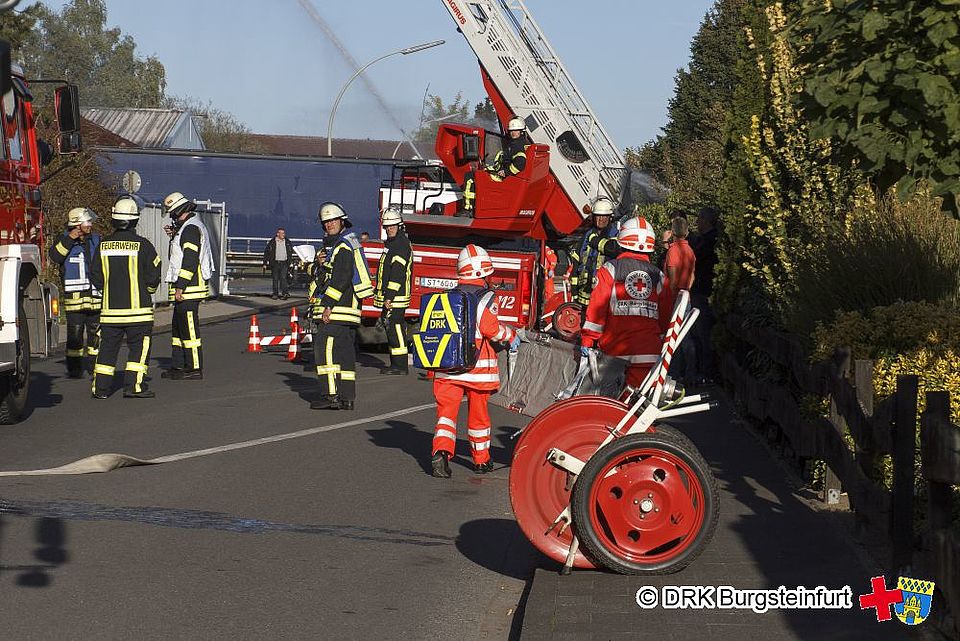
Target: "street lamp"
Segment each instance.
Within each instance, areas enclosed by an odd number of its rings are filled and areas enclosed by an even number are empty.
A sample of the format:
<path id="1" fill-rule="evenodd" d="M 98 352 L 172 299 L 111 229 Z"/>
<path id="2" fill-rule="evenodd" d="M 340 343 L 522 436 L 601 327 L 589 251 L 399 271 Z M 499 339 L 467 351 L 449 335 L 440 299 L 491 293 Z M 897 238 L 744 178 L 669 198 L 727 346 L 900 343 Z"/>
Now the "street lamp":
<path id="1" fill-rule="evenodd" d="M 335 115 L 340 101 L 350 84 L 358 77 L 369 67 L 373 64 L 383 59 L 396 54 L 406 55 L 444 44 L 445 40 L 437 40 L 408 47 L 385 54 L 371 61 L 359 68 L 343 86 L 336 98 L 332 108 L 328 123 L 327 142 L 327 146 L 328 156 L 332 156 L 332 129 Z"/>

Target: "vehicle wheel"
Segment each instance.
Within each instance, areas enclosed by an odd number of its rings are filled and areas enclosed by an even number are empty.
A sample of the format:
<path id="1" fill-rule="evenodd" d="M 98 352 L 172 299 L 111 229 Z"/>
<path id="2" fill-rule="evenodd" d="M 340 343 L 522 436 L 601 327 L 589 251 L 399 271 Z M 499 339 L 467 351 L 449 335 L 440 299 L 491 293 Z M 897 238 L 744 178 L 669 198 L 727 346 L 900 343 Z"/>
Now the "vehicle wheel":
<path id="1" fill-rule="evenodd" d="M 629 435 L 610 443 L 588 460 L 575 484 L 571 501 L 574 526 L 587 556 L 597 564 L 622 574 L 655 575 L 674 573 L 689 565 L 705 548 L 713 536 L 719 518 L 719 495 L 716 481 L 704 458 L 686 439 L 668 429 L 655 432 Z"/>
<path id="2" fill-rule="evenodd" d="M 580 333 L 583 324 L 584 310 L 582 306 L 575 302 L 566 302 L 558 306 L 555 311 L 552 320 L 554 329 L 560 338 L 566 340 L 571 340 Z"/>
<path id="3" fill-rule="evenodd" d="M 30 373 L 30 343 L 29 328 L 22 303 L 18 309 L 20 324 L 20 344 L 17 353 L 16 373 L 9 374 L 0 378 L 0 424 L 13 424 L 20 420 L 26 405 L 29 391 Z"/>

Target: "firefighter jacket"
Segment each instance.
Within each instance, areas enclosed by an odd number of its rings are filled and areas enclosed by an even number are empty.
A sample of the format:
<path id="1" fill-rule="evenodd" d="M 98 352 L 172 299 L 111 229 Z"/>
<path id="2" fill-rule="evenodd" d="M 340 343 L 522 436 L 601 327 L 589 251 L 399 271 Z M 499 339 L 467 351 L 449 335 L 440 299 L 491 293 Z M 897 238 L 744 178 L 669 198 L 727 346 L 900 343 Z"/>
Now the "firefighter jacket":
<path id="1" fill-rule="evenodd" d="M 344 234 L 324 237 L 324 244 L 328 249 L 328 257 L 320 269 L 325 272 L 322 277 L 325 281 L 323 289 L 315 291 L 314 318 L 319 320 L 325 308 L 331 309 L 330 322 L 345 325 L 358 326 L 361 319 L 361 301 L 374 293 L 362 248 L 355 234 L 349 232 Z"/>
<path id="2" fill-rule="evenodd" d="M 575 301 L 585 305 L 589 304 L 594 278 L 599 268 L 608 260 L 617 257 L 622 250 L 616 241 L 617 227 L 612 223 L 602 230 L 592 227 L 584 236 L 578 248 L 570 252 L 570 256 L 574 264 L 570 282 Z"/>
<path id="3" fill-rule="evenodd" d="M 529 145 L 524 136 L 514 139 L 508 139 L 506 146 L 497 154 L 492 165 L 488 167 L 492 179 L 496 181 L 503 180 L 494 172 L 503 171 L 507 177 L 514 176 L 522 172 L 526 165 L 526 149 Z"/>
<path id="4" fill-rule="evenodd" d="M 183 290 L 183 300 L 201 300 L 207 298 L 209 294 L 208 282 L 214 272 L 214 264 L 208 238 L 208 232 L 201 221 L 194 215 L 182 223 L 169 245 L 169 265 L 166 277 L 169 287 L 168 299 L 174 301 L 175 289 Z"/>
<path id="5" fill-rule="evenodd" d="M 663 273 L 649 261 L 648 255 L 635 252 L 625 252 L 616 259 L 606 263 L 598 272 L 581 334 L 582 344 L 588 347 L 599 347 L 604 353 L 622 358 L 634 365 L 649 365 L 657 361 L 662 347 L 661 335 L 668 327 L 672 310 L 671 294 Z"/>
<path id="6" fill-rule="evenodd" d="M 160 259 L 154 247 L 147 239 L 140 236 L 133 230 L 121 230 L 102 240 L 92 259 L 91 282 L 103 294 L 100 324 L 113 324 L 124 325 L 144 323 L 152 323 L 154 319 L 152 295 L 159 285 L 161 278 Z"/>
<path id="7" fill-rule="evenodd" d="M 516 332 L 512 327 L 500 323 L 498 317 L 498 306 L 495 292 L 487 291 L 481 295 L 478 305 L 475 340 L 479 351 L 475 367 L 469 371 L 461 374 L 451 374 L 439 372 L 435 373 L 435 382 L 446 381 L 455 382 L 469 389 L 480 391 L 493 391 L 499 388 L 499 374 L 497 358 L 492 342 L 510 343 L 516 338 Z M 469 293 L 477 293 L 487 288 L 484 280 L 460 279 L 458 288 Z"/>
<path id="8" fill-rule="evenodd" d="M 387 238 L 384 243 L 384 251 L 379 260 L 373 303 L 377 308 L 382 308 L 385 301 L 392 301 L 392 309 L 405 309 L 409 306 L 411 298 L 412 272 L 413 258 L 411 245 L 407 236 L 402 229 L 392 238 Z"/>
<path id="9" fill-rule="evenodd" d="M 100 235 L 95 233 L 89 235 L 82 239 L 74 239 L 69 236 L 70 230 L 66 230 L 58 240 L 49 248 L 49 258 L 60 266 L 64 294 L 61 299 L 65 312 L 94 311 L 101 309 L 100 291 L 93 287 L 90 278 L 93 254 L 101 241 Z"/>

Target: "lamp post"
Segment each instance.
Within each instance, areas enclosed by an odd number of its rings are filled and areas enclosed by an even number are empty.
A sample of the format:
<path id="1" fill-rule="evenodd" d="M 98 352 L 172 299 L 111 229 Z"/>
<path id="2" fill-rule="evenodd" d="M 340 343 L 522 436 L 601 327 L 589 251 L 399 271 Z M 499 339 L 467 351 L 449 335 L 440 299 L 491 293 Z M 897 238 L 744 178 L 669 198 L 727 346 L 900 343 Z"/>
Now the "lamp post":
<path id="1" fill-rule="evenodd" d="M 396 54 L 406 55 L 444 44 L 445 40 L 437 40 L 408 47 L 390 52 L 372 60 L 358 69 L 343 86 L 335 99 L 328 122 L 327 143 L 328 156 L 332 156 L 332 131 L 334 119 L 339 103 L 350 84 L 358 77 L 369 67 L 375 63 L 383 59 Z"/>

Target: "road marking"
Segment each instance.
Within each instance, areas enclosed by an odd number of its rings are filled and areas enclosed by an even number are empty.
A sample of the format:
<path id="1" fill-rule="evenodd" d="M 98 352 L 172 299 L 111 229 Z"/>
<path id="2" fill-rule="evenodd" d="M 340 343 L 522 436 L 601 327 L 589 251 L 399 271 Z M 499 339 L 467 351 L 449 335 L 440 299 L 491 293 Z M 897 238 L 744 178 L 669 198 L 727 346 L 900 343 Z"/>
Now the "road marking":
<path id="1" fill-rule="evenodd" d="M 124 454 L 103 453 L 90 456 L 59 467 L 36 470 L 0 471 L 0 477 L 42 476 L 55 475 L 74 475 L 106 472 L 125 467 L 162 464 L 258 446 L 317 434 L 368 423 L 382 421 L 435 408 L 435 403 L 427 403 L 369 417 L 356 419 L 331 425 L 317 427 L 218 446 L 148 459 L 141 459 Z"/>

